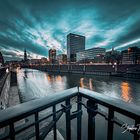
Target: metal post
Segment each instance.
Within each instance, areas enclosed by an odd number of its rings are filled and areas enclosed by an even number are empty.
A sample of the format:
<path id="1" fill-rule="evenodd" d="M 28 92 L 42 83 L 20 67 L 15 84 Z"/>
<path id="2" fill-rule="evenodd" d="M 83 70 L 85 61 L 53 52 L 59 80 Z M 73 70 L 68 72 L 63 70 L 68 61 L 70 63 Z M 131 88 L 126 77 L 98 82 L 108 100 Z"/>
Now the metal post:
<path id="1" fill-rule="evenodd" d="M 114 118 L 114 111 L 111 109 L 109 109 L 108 116 L 108 129 L 107 136 L 107 140 L 113 140 L 113 129 L 114 127 L 112 119 Z"/>
<path id="2" fill-rule="evenodd" d="M 36 140 L 37 140 L 41 139 L 39 137 L 39 127 L 38 116 L 38 112 L 36 112 L 35 115 L 35 128 L 36 136 Z"/>
<path id="3" fill-rule="evenodd" d="M 97 113 L 97 107 L 98 109 L 97 102 L 96 104 L 93 100 L 89 100 L 87 101 L 87 105 L 88 119 L 88 140 L 95 140 L 95 117 Z"/>
<path id="4" fill-rule="evenodd" d="M 77 140 L 81 140 L 81 130 L 82 120 L 82 116 L 81 115 L 79 116 L 78 114 L 77 119 Z M 77 100 L 78 104 L 77 105 L 77 109 L 78 111 L 82 110 L 82 106 L 81 103 L 78 103 L 82 101 L 82 97 L 79 95 L 78 94 Z"/>
<path id="5" fill-rule="evenodd" d="M 69 108 L 66 112 L 66 140 L 71 140 L 71 125 L 70 114 L 70 110 Z M 67 100 L 66 101 L 66 106 L 70 106 L 70 99 L 69 99 Z"/>
<path id="6" fill-rule="evenodd" d="M 134 140 L 140 140 L 140 121 L 135 120 L 135 125 L 137 128 L 137 129 L 134 133 Z"/>
<path id="7" fill-rule="evenodd" d="M 10 124 L 10 136 L 11 140 L 15 140 L 15 133 L 14 124 L 12 124 L 14 123 Z"/>
<path id="8" fill-rule="evenodd" d="M 57 136 L 56 127 L 56 122 L 54 125 L 53 132 L 54 136 L 54 140 L 57 140 Z M 56 119 L 56 108 L 54 104 L 53 109 L 53 120 L 55 123 Z"/>
<path id="9" fill-rule="evenodd" d="M 60 74 L 60 63 L 59 65 L 59 70 L 58 70 Z"/>

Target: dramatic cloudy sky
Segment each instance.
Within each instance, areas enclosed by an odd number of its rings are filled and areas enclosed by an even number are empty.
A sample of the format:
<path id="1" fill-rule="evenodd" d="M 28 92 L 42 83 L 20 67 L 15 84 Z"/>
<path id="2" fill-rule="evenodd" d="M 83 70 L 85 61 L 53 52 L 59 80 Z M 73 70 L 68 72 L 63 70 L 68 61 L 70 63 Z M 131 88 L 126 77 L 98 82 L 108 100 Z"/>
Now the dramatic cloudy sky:
<path id="1" fill-rule="evenodd" d="M 30 56 L 35 58 L 48 55 L 48 49 L 54 47 L 56 48 L 58 53 L 66 53 L 66 35 L 71 32 L 80 34 L 86 36 L 86 49 L 94 47 L 103 47 L 108 50 L 113 47 L 120 50 L 125 49 L 129 46 L 138 45 L 140 44 L 140 0 L 0 0 L 0 50 L 3 54 L 6 59 L 22 58 L 23 54 L 24 48 L 26 48 Z"/>

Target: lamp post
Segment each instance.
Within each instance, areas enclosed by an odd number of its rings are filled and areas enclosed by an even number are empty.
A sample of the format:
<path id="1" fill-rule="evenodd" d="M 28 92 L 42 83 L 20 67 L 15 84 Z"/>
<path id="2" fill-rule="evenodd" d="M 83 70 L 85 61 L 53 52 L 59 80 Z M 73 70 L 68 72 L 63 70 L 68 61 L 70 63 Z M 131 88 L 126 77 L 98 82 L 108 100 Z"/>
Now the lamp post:
<path id="1" fill-rule="evenodd" d="M 115 61 L 113 64 L 114 71 L 117 72 L 117 63 Z"/>
<path id="2" fill-rule="evenodd" d="M 83 53 L 82 56 L 84 59 L 83 58 L 84 62 L 84 66 L 83 70 L 85 73 L 85 55 Z"/>

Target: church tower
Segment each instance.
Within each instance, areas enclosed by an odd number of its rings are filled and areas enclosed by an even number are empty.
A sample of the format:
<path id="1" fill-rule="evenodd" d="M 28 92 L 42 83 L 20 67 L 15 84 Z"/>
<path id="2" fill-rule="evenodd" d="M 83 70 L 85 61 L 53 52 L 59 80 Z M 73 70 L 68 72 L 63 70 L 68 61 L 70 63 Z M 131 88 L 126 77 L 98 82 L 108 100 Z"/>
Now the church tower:
<path id="1" fill-rule="evenodd" d="M 27 53 L 25 48 L 24 53 L 24 62 L 27 62 Z"/>

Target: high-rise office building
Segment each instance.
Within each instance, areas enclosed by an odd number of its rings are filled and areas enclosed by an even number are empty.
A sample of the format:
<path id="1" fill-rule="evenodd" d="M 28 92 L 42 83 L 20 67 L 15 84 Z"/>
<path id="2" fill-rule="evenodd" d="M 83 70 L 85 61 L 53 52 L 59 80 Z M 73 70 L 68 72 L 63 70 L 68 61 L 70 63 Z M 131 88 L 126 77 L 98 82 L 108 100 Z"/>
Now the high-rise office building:
<path id="1" fill-rule="evenodd" d="M 50 63 L 54 64 L 56 61 L 56 49 L 50 49 L 49 52 L 49 59 Z"/>
<path id="2" fill-rule="evenodd" d="M 80 51 L 85 50 L 85 36 L 83 36 L 75 34 L 70 33 L 70 34 L 67 35 L 67 61 L 71 62 L 75 62 L 76 60 L 76 53 Z"/>

